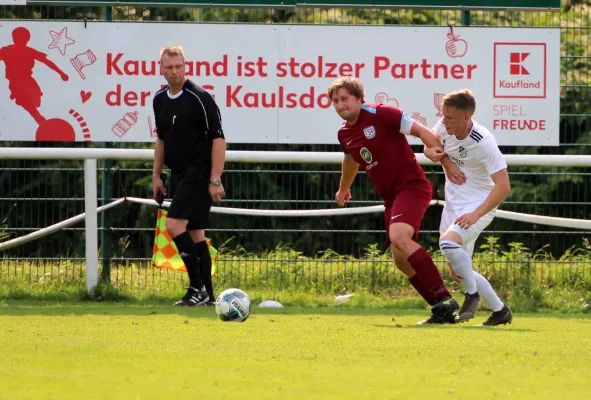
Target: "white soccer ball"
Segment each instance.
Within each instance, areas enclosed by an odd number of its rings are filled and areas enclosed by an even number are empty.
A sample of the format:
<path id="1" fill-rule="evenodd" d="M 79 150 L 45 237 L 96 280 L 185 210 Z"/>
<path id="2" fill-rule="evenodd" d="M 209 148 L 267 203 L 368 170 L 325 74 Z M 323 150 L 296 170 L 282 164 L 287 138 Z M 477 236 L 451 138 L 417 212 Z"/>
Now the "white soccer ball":
<path id="1" fill-rule="evenodd" d="M 248 295 L 240 289 L 235 288 L 231 288 L 222 292 L 217 298 L 215 302 L 215 309 L 218 316 L 222 321 L 244 322 L 250 314 L 251 308 L 251 301 Z"/>

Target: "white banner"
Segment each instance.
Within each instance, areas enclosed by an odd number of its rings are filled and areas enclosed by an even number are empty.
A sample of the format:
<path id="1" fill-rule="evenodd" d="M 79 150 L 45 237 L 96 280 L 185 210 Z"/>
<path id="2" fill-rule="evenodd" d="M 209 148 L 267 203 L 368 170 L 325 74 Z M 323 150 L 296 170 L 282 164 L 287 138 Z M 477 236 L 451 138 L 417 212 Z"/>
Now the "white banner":
<path id="1" fill-rule="evenodd" d="M 86 23 L 54 22 L 2 21 L 0 25 L 0 60 L 6 67 L 5 79 L 0 78 L 0 140 L 38 141 L 149 142 L 155 140 L 152 94 L 165 83 L 159 68 L 159 50 L 168 44 L 183 45 L 187 64 L 187 76 L 210 91 L 219 105 L 228 143 L 337 143 L 336 134 L 341 121 L 334 111 L 326 94 L 327 87 L 339 75 L 356 75 L 365 84 L 367 103 L 388 103 L 399 107 L 414 118 L 430 127 L 441 117 L 440 99 L 443 94 L 459 88 L 471 88 L 477 99 L 476 120 L 494 133 L 500 145 L 559 145 L 560 49 L 560 29 L 462 28 L 419 27 L 246 25 L 125 23 L 90 22 Z"/>

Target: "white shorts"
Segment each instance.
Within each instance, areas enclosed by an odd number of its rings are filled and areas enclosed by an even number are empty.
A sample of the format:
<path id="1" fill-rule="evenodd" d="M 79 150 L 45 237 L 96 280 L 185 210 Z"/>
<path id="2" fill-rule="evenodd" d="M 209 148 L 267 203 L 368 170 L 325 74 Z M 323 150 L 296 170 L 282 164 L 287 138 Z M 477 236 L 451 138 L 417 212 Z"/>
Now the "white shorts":
<path id="1" fill-rule="evenodd" d="M 463 214 L 469 213 L 475 210 L 481 203 L 473 203 L 456 210 L 450 210 L 444 207 L 442 214 L 439 231 L 442 236 L 446 231 L 450 230 L 460 235 L 463 242 L 462 247 L 472 258 L 475 242 L 480 234 L 492 221 L 496 213 L 496 209 L 488 213 L 482 217 L 473 225 L 467 230 L 462 228 L 454 223 L 454 220 Z"/>

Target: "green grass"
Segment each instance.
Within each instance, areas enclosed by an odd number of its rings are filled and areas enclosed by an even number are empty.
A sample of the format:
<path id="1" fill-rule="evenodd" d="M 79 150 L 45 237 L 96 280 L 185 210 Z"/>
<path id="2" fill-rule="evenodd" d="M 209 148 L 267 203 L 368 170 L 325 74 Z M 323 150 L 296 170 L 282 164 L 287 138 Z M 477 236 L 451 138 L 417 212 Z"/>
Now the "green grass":
<path id="1" fill-rule="evenodd" d="M 517 315 L 512 326 L 480 329 L 466 324 L 458 326 L 416 326 L 415 322 L 427 314 L 414 311 L 348 308 L 289 308 L 274 310 L 254 308 L 251 318 L 244 323 L 225 323 L 218 321 L 212 308 L 181 309 L 155 304 L 122 304 L 27 302 L 7 302 L 0 307 L 0 397 L 16 400 L 25 399 L 173 399 L 188 398 L 211 399 L 241 398 L 246 399 L 308 399 L 459 398 L 579 399 L 588 398 L 588 385 L 591 378 L 591 319 L 587 316 Z M 474 323 L 481 322 L 487 315 L 480 312 Z"/>

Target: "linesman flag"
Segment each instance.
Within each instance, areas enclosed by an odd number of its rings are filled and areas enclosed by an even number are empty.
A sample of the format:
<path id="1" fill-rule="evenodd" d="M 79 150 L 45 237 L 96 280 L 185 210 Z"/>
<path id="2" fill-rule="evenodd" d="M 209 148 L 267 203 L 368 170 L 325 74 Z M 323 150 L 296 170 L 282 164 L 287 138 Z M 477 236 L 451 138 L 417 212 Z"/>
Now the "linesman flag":
<path id="1" fill-rule="evenodd" d="M 171 269 L 173 270 L 187 272 L 186 267 L 181 257 L 175 244 L 170 235 L 166 230 L 165 219 L 166 221 L 167 211 L 160 208 L 158 208 L 157 221 L 155 231 L 155 239 L 154 243 L 152 263 L 155 267 Z M 206 241 L 212 262 L 211 276 L 214 277 L 217 270 L 218 251 L 212 245 L 211 240 L 206 238 Z"/>

